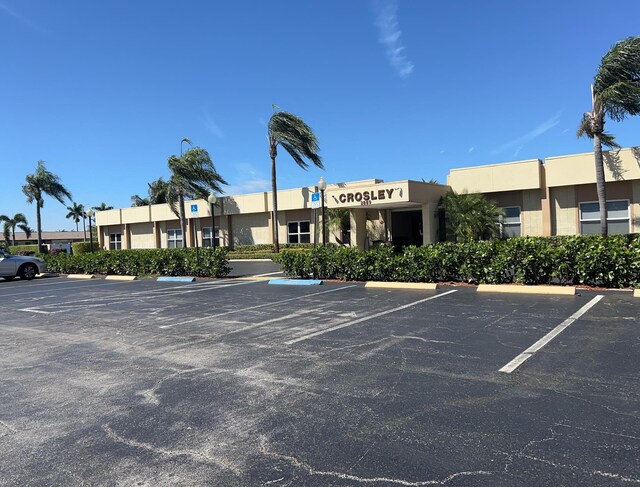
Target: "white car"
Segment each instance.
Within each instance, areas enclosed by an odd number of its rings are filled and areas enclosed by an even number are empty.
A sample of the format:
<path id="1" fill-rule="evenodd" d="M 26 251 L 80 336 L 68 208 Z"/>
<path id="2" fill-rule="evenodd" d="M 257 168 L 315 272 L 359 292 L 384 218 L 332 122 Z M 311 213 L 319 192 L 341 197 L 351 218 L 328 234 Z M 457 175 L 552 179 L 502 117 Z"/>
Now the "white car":
<path id="1" fill-rule="evenodd" d="M 25 256 L 19 256 L 13 255 L 3 250 L 0 250 L 0 277 L 2 277 L 6 280 L 11 280 L 17 276 L 25 280 L 31 280 L 38 274 L 45 273 L 47 270 L 47 266 L 44 260 L 37 257 Z"/>

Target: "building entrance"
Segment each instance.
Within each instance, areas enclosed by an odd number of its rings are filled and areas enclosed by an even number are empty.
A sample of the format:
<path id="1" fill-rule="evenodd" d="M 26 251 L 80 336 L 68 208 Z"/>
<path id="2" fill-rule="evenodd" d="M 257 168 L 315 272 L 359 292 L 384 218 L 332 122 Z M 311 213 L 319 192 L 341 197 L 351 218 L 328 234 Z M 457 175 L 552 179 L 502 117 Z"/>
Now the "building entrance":
<path id="1" fill-rule="evenodd" d="M 410 211 L 392 211 L 392 240 L 395 252 L 401 252 L 403 247 L 412 245 L 419 246 L 423 245 L 422 216 L 422 210 L 412 210 Z"/>

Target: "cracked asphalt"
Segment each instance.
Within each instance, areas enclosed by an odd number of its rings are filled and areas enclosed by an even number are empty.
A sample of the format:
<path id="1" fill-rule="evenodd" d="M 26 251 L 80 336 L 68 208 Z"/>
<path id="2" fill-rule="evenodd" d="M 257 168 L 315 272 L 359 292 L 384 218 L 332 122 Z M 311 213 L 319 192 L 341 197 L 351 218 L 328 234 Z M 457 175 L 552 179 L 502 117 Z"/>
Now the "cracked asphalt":
<path id="1" fill-rule="evenodd" d="M 200 281 L 192 284 L 151 281 L 74 281 L 63 277 L 0 283 L 0 486 L 83 485 L 332 486 L 624 486 L 640 484 L 640 300 L 625 292 L 585 292 L 569 297 L 481 294 L 467 287 L 422 291 L 367 289 L 357 283 L 326 283 L 321 286 L 272 286 L 263 281 L 239 280 Z M 599 293 L 605 297 L 513 373 L 508 375 L 498 370 L 577 311 Z"/>

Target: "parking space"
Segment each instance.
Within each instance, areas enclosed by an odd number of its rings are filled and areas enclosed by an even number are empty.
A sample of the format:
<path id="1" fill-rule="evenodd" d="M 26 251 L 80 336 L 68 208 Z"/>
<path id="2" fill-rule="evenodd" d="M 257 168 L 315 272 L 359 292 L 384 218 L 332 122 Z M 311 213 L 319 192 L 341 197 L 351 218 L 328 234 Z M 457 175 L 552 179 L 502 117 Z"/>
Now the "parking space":
<path id="1" fill-rule="evenodd" d="M 447 287 L 434 291 L 367 289 L 356 283 L 326 283 L 321 286 L 270 286 L 265 281 L 216 280 L 182 283 L 145 280 L 126 282 L 56 278 L 0 284 L 0 386 L 4 396 L 0 408 L 0 485 L 83 484 L 292 485 L 505 485 L 626 485 L 640 482 L 640 386 L 638 302 L 627 293 L 582 291 L 578 296 L 478 294 L 470 287 Z M 553 338 L 509 374 L 499 370 L 545 336 Z"/>

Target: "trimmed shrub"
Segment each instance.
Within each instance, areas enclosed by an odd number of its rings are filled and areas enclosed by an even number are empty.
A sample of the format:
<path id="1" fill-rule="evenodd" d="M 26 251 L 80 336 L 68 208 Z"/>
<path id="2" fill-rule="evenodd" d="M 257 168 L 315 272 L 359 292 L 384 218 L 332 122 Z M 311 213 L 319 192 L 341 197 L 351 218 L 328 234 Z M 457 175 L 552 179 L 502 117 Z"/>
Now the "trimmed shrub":
<path id="1" fill-rule="evenodd" d="M 15 255 L 28 256 L 32 256 L 38 253 L 38 245 L 36 244 L 34 245 L 20 245 L 12 246 L 8 247 L 8 250 L 11 254 Z"/>
<path id="2" fill-rule="evenodd" d="M 74 273 L 82 273 L 114 275 L 155 275 L 178 276 L 183 275 L 203 277 L 223 277 L 229 274 L 230 270 L 226 250 L 222 248 L 207 248 L 191 249 L 143 249 L 103 251 L 70 255 L 65 254 L 44 256 L 50 271 L 67 274 Z"/>
<path id="3" fill-rule="evenodd" d="M 491 241 L 479 241 L 463 243 L 437 243 L 419 247 L 406 247 L 401 254 L 394 254 L 391 248 L 385 246 L 365 252 L 350 247 L 320 246 L 303 251 L 289 249 L 273 256 L 273 260 L 281 264 L 283 270 L 288 276 L 362 281 L 367 280 L 417 282 L 458 282 L 498 284 L 502 283 L 543 284 L 578 284 L 616 288 L 640 285 L 640 235 L 615 235 L 604 238 L 597 235 L 565 237 L 522 237 Z"/>
<path id="4" fill-rule="evenodd" d="M 75 242 L 71 244 L 72 250 L 72 255 L 79 255 L 87 253 L 91 253 L 91 242 Z M 98 242 L 93 242 L 93 249 L 95 253 L 100 250 Z"/>

